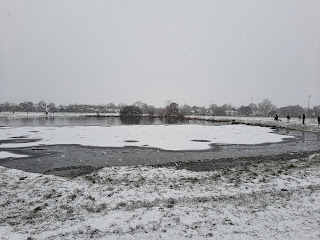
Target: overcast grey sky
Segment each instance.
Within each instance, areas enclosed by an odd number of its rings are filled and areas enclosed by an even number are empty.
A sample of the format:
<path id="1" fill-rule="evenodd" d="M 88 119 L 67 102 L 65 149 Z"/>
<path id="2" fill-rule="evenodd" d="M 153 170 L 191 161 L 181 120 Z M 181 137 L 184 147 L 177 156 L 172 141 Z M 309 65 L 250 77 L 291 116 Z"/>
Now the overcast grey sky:
<path id="1" fill-rule="evenodd" d="M 184 104 L 207 106 L 213 102 L 219 105 L 230 103 L 236 106 L 249 104 L 252 96 L 254 104 L 268 98 L 279 107 L 298 104 L 304 107 L 308 105 L 308 95 L 311 94 L 310 106 L 320 105 L 320 0 L 167 0 L 156 1 L 144 0 L 131 1 L 85 0 L 0 0 L 0 102 L 8 101 L 18 103 L 24 100 L 53 102 L 57 104 L 84 103 L 132 103 L 138 100 L 157 106 L 163 106 L 165 99 Z"/>

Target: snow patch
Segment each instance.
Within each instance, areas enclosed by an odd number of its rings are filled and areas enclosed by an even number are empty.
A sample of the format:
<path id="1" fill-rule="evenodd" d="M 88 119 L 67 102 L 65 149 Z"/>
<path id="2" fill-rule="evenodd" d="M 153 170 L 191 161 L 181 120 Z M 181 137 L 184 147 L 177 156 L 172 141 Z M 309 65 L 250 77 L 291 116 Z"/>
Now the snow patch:
<path id="1" fill-rule="evenodd" d="M 133 126 L 113 126 L 109 127 L 95 126 L 48 127 L 14 127 L 1 129 L 2 135 L 1 140 L 11 139 L 20 136 L 26 136 L 26 139 L 42 139 L 36 142 L 14 143 L 4 143 L 0 145 L 2 148 L 23 147 L 27 147 L 41 145 L 76 144 L 88 146 L 111 147 L 140 146 L 170 150 L 200 150 L 209 149 L 211 143 L 220 144 L 256 144 L 280 142 L 288 138 L 293 138 L 293 136 L 286 136 L 275 134 L 272 129 L 257 126 L 235 125 L 214 126 L 194 125 L 138 125 Z"/>
<path id="2" fill-rule="evenodd" d="M 25 155 L 12 153 L 5 151 L 0 151 L 0 159 L 9 158 L 17 158 L 28 157 L 28 155 Z"/>

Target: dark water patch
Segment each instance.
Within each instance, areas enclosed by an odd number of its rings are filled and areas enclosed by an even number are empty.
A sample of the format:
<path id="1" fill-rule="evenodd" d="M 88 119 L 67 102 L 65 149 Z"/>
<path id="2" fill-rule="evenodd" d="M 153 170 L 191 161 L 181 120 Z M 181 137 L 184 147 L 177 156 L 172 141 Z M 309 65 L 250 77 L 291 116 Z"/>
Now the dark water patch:
<path id="1" fill-rule="evenodd" d="M 27 136 L 13 136 L 15 137 L 11 137 L 9 138 L 16 139 L 21 139 L 29 137 Z"/>
<path id="2" fill-rule="evenodd" d="M 196 142 L 212 142 L 210 140 L 206 140 L 196 139 L 195 140 L 191 140 L 191 141 Z"/>
<path id="3" fill-rule="evenodd" d="M 19 138 L 16 138 L 12 139 L 0 140 L 0 144 L 10 144 L 14 143 L 12 144 L 18 143 L 16 144 L 20 143 L 24 143 L 37 142 L 43 140 L 41 139 L 31 139 Z"/>
<path id="4" fill-rule="evenodd" d="M 142 117 L 140 116 L 120 116 L 120 120 L 122 125 L 140 125 L 140 124 Z"/>
<path id="5" fill-rule="evenodd" d="M 0 126 L 5 127 L 32 126 L 45 126 L 49 127 L 74 126 L 104 126 L 106 127 L 124 125 L 153 125 L 176 124 L 186 124 L 209 125 L 225 125 L 231 123 L 223 122 L 215 122 L 197 119 L 176 119 L 160 117 L 148 116 L 123 117 L 115 116 L 110 116 L 100 117 L 94 116 L 90 117 L 82 116 L 35 116 L 31 117 L 23 116 L 24 117 L 11 119 L 3 117 L 0 118 Z"/>
<path id="6" fill-rule="evenodd" d="M 40 151 L 47 150 L 47 148 L 44 148 L 34 147 L 30 150 L 36 151 Z"/>

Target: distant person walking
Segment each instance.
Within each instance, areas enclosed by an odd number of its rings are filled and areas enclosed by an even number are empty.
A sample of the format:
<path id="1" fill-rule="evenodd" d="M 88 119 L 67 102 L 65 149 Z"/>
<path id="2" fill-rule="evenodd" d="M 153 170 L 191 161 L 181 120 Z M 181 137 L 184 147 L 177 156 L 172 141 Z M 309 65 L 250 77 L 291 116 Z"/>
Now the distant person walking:
<path id="1" fill-rule="evenodd" d="M 289 113 L 287 116 L 287 123 L 289 123 L 290 117 Z"/>
<path id="2" fill-rule="evenodd" d="M 305 124 L 305 118 L 306 118 L 305 114 L 303 114 L 302 119 L 303 124 Z"/>
<path id="3" fill-rule="evenodd" d="M 318 116 L 318 128 L 320 125 L 320 116 Z"/>

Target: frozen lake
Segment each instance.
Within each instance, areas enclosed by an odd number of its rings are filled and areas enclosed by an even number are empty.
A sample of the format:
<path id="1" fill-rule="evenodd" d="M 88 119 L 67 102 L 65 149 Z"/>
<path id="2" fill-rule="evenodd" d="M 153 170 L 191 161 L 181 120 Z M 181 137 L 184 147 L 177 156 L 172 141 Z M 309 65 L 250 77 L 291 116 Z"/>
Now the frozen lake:
<path id="1" fill-rule="evenodd" d="M 1 127 L 0 130 L 1 135 L 0 140 L 1 143 L 0 148 L 8 148 L 27 147 L 45 145 L 76 144 L 85 146 L 106 147 L 124 147 L 129 146 L 153 148 L 157 148 L 167 150 L 202 150 L 209 149 L 211 144 L 253 144 L 274 143 L 283 141 L 283 139 L 292 138 L 294 137 L 277 134 L 270 128 L 242 125 L 207 125 L 185 124 L 183 125 L 132 125 L 110 126 L 76 126 L 54 127 L 35 127 L 31 126 L 23 127 Z"/>
<path id="2" fill-rule="evenodd" d="M 225 166 L 232 166 L 244 161 L 259 160 L 264 159 L 268 161 L 269 156 L 281 154 L 281 158 L 288 156 L 292 158 L 293 154 L 319 149 L 319 135 L 314 133 L 278 128 L 231 124 L 227 122 L 219 123 L 208 121 L 182 121 L 170 125 L 165 119 L 155 118 L 143 118 L 139 120 L 140 125 L 130 125 L 123 123 L 119 117 L 111 116 L 98 118 L 94 117 L 88 117 L 78 114 L 61 114 L 48 117 L 42 114 L 10 114 L 3 116 L 0 112 L 0 165 L 25 171 L 66 176 L 72 176 L 86 174 L 104 166 L 144 165 L 142 164 L 156 165 L 177 163 L 182 166 L 190 162 L 192 169 L 214 169 Z"/>
<path id="3" fill-rule="evenodd" d="M 193 120 L 181 120 L 169 121 L 163 118 L 142 117 L 129 122 L 118 117 L 114 116 L 97 117 L 93 116 L 88 117 L 82 114 L 52 114 L 46 115 L 39 113 L 20 113 L 15 114 L 9 113 L 0 113 L 0 148 L 11 148 L 30 147 L 42 145 L 75 145 L 102 147 L 125 147 L 130 146 L 138 147 L 155 148 L 167 150 L 203 150 L 210 149 L 213 144 L 229 144 L 252 145 L 257 144 L 282 142 L 284 139 L 293 138 L 293 136 L 284 135 L 280 135 L 270 128 L 242 125 L 231 125 L 227 123 L 214 123 L 209 121 Z"/>

